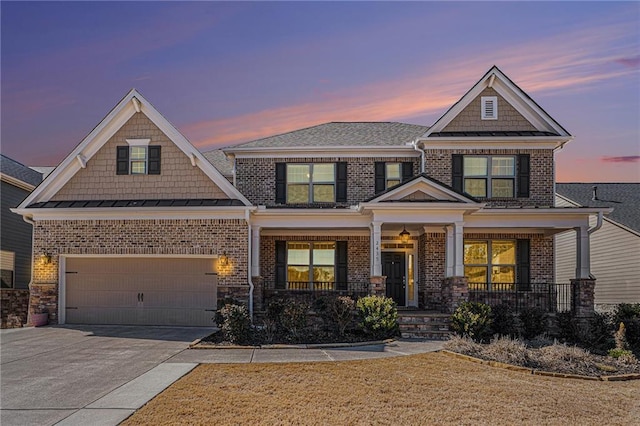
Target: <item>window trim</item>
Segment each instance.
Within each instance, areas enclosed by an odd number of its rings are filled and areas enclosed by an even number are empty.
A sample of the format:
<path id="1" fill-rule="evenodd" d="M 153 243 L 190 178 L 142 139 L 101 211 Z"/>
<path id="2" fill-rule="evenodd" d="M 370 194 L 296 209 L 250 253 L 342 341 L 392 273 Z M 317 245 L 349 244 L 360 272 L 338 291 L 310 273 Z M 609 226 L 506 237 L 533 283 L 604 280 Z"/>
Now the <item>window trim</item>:
<path id="1" fill-rule="evenodd" d="M 470 264 L 464 263 L 463 267 L 486 267 L 487 272 L 486 273 L 485 279 L 486 288 L 472 288 L 476 284 L 469 282 L 468 285 L 470 291 L 488 291 L 492 290 L 492 284 L 499 284 L 503 285 L 507 284 L 511 284 L 512 286 L 511 290 L 515 290 L 518 283 L 518 240 L 516 239 L 503 238 L 487 239 L 464 239 L 463 245 L 471 243 L 487 243 L 487 264 L 474 263 Z M 494 264 L 492 262 L 492 243 L 496 241 L 506 241 L 513 243 L 514 255 L 514 264 L 509 264 L 504 263 Z M 513 283 L 493 283 L 491 279 L 491 272 L 493 267 L 504 267 L 512 267 L 514 276 Z M 502 288 L 498 290 L 503 290 L 506 288 Z"/>
<path id="2" fill-rule="evenodd" d="M 462 188 L 464 192 L 477 198 L 488 199 L 512 199 L 517 198 L 516 180 L 518 177 L 518 173 L 517 169 L 518 165 L 517 160 L 517 155 L 513 154 L 496 155 L 490 154 L 486 155 L 464 154 L 462 157 Z M 469 175 L 465 174 L 464 162 L 465 158 L 486 158 L 487 160 L 486 175 Z M 493 158 L 511 158 L 513 161 L 513 175 L 493 175 L 491 171 Z M 501 180 L 512 180 L 512 194 L 509 196 L 493 196 L 492 179 Z M 466 191 L 466 179 L 484 179 L 486 182 L 486 192 L 485 196 L 478 196 L 471 194 Z"/>
<path id="3" fill-rule="evenodd" d="M 285 168 L 286 177 L 285 180 L 285 198 L 286 204 L 317 204 L 336 203 L 337 193 L 337 163 L 333 162 L 311 163 L 293 163 L 287 162 Z M 289 166 L 309 166 L 309 178 L 307 183 L 298 182 L 294 183 L 289 181 Z M 315 165 L 333 165 L 333 181 L 314 181 L 313 176 Z M 289 198 L 289 185 L 301 185 L 303 184 L 308 185 L 307 201 L 297 202 L 292 202 Z M 314 185 L 329 185 L 330 183 L 333 187 L 333 200 L 329 201 L 316 201 L 314 198 Z"/>

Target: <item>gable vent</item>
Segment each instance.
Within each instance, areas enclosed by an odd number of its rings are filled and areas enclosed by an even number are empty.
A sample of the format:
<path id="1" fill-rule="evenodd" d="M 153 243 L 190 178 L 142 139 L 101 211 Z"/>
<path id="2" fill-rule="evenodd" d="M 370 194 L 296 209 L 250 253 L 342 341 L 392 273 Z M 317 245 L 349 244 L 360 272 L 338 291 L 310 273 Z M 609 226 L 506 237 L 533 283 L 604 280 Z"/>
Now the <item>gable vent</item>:
<path id="1" fill-rule="evenodd" d="M 497 103 L 497 96 L 483 96 L 481 99 L 481 115 L 483 120 L 494 120 L 498 118 Z"/>

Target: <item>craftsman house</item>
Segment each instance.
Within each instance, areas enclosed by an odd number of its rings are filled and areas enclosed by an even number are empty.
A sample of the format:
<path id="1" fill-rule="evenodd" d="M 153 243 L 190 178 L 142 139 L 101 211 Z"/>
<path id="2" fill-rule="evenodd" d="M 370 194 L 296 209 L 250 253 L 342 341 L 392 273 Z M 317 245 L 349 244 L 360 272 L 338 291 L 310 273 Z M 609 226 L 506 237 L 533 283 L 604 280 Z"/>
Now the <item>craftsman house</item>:
<path id="1" fill-rule="evenodd" d="M 574 308 L 589 308 L 588 295 L 595 285 L 589 274 L 589 218 L 610 212 L 608 208 L 554 208 L 554 153 L 573 137 L 496 67 L 492 68 L 431 127 L 391 122 L 328 123 L 201 154 L 139 93 L 133 89 L 15 211 L 34 221 L 34 275 L 31 285 L 31 309 L 47 311 L 54 323 L 209 325 L 218 300 L 229 295 L 247 302 L 251 311 L 259 311 L 271 296 L 331 294 L 387 294 L 401 307 L 449 312 L 461 301 L 499 297 L 501 302 L 528 303 L 554 310 L 560 302 L 555 296 L 553 235 L 568 230 L 577 233 L 575 283 L 582 283 L 588 298 L 574 297 Z"/>

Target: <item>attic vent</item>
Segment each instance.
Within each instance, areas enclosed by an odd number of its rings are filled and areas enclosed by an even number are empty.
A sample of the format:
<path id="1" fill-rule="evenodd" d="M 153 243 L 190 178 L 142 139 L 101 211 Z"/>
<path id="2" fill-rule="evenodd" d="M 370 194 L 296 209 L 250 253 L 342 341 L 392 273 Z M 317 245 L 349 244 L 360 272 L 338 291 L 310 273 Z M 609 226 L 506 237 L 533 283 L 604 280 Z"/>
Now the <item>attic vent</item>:
<path id="1" fill-rule="evenodd" d="M 498 113 L 497 96 L 482 96 L 481 99 L 481 118 L 484 120 L 494 120 L 498 118 Z"/>

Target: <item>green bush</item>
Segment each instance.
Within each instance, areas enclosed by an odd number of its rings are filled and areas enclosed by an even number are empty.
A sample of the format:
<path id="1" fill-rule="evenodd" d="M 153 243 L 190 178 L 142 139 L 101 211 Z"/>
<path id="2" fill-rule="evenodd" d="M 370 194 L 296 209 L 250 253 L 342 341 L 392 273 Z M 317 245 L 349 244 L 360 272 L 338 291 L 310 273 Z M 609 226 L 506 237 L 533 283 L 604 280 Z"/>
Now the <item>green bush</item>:
<path id="1" fill-rule="evenodd" d="M 523 338 L 527 339 L 531 339 L 539 335 L 548 333 L 549 329 L 547 312 L 540 308 L 535 307 L 531 308 L 526 308 L 521 311 L 518 316 L 521 324 L 521 333 Z"/>
<path id="2" fill-rule="evenodd" d="M 463 302 L 457 307 L 452 316 L 451 326 L 455 333 L 463 337 L 467 337 L 479 342 L 487 338 L 490 334 L 492 321 L 491 317 L 492 311 L 491 307 L 487 304 L 475 302 Z"/>
<path id="3" fill-rule="evenodd" d="M 225 340 L 237 344 L 243 344 L 249 341 L 251 336 L 251 320 L 247 309 L 244 305 L 238 304 L 226 304 L 216 312 L 216 321 L 223 335 Z"/>
<path id="4" fill-rule="evenodd" d="M 503 336 L 516 337 L 518 333 L 518 319 L 510 305 L 506 304 L 501 304 L 491 307 L 491 330 L 490 334 L 493 336 L 496 335 Z"/>
<path id="5" fill-rule="evenodd" d="M 374 338 L 387 338 L 396 335 L 398 331 L 398 316 L 396 304 L 391 298 L 376 296 L 368 296 L 359 299 L 356 305 L 359 320 L 359 324 L 363 331 Z"/>

